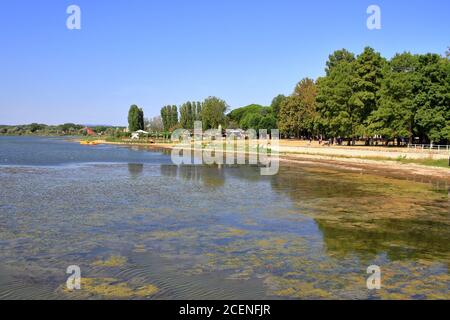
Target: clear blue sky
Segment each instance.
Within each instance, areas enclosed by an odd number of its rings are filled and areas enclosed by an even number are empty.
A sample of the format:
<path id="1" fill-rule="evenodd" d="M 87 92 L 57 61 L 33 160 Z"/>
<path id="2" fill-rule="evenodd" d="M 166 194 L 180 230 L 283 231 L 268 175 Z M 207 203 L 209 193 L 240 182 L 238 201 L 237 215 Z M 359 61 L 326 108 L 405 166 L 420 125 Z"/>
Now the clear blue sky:
<path id="1" fill-rule="evenodd" d="M 326 59 L 331 52 L 344 47 L 358 54 L 368 44 L 387 57 L 406 50 L 416 53 L 433 52 L 443 54 L 450 43 L 450 0 L 340 0 L 207 0 L 158 0 L 70 0 L 2 0 L 0 8 L 0 124 L 19 124 L 35 122 L 54 124 L 69 122 L 96 124 L 125 125 L 129 106 L 135 103 L 144 108 L 146 116 L 158 115 L 161 107 L 166 104 L 179 104 L 188 100 L 200 100 L 211 95 L 221 97 L 233 108 L 253 103 L 268 105 L 273 97 L 279 93 L 290 94 L 295 84 L 304 76 L 315 78 L 322 75 Z M 366 9 L 371 4 L 380 5 L 382 14 L 382 29 L 371 31 L 366 28 Z M 82 10 L 81 30 L 67 30 L 66 25 L 66 8 L 71 4 L 78 4 Z"/>

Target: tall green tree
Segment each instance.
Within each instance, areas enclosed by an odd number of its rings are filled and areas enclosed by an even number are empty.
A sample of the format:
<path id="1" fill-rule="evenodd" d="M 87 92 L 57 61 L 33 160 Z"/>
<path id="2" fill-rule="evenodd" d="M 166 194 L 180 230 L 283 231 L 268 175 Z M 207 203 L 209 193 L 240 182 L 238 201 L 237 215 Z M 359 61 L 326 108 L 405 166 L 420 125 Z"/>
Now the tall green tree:
<path id="1" fill-rule="evenodd" d="M 195 118 L 195 114 L 194 112 L 192 103 L 189 101 L 180 106 L 180 118 L 179 122 L 181 127 L 187 129 L 193 129 Z M 194 107 L 195 109 L 195 105 L 194 103 Z"/>
<path id="2" fill-rule="evenodd" d="M 353 55 L 344 49 L 337 51 L 329 57 L 329 61 L 327 63 L 326 76 L 318 79 L 317 84 L 318 89 L 317 96 L 317 110 L 320 114 L 320 118 L 317 121 L 317 126 L 321 128 L 322 133 L 327 136 L 338 137 L 353 137 L 356 135 L 357 117 L 354 112 L 354 106 L 351 99 L 353 95 L 353 80 L 355 76 L 355 60 Z"/>
<path id="3" fill-rule="evenodd" d="M 330 55 L 329 56 L 327 63 L 326 61 L 326 66 L 325 70 L 327 77 L 333 69 L 338 65 L 344 62 L 345 63 L 352 63 L 355 59 L 355 58 L 354 54 L 345 49 L 339 49 L 341 50 L 337 50 Z"/>
<path id="4" fill-rule="evenodd" d="M 413 140 L 416 126 L 415 119 L 418 108 L 415 99 L 417 93 L 420 85 L 419 64 L 418 56 L 407 53 L 397 54 L 390 62 L 389 67 L 386 71 L 385 78 L 382 84 L 380 92 L 379 108 L 373 112 L 369 118 L 370 128 L 374 133 L 390 139 L 401 137 L 408 137 L 411 144 Z"/>
<path id="5" fill-rule="evenodd" d="M 202 119 L 202 102 L 197 102 L 196 105 L 196 112 L 195 121 L 201 121 Z"/>
<path id="6" fill-rule="evenodd" d="M 378 108 L 378 103 L 380 90 L 384 75 L 384 70 L 386 66 L 387 62 L 381 55 L 372 48 L 366 47 L 360 55 L 359 54 L 353 64 L 354 66 L 354 75 L 352 81 L 352 86 L 353 94 L 350 100 L 350 104 L 353 108 L 352 117 L 356 122 L 355 133 L 359 136 L 368 136 L 367 123 L 369 115 Z"/>
<path id="7" fill-rule="evenodd" d="M 210 97 L 205 99 L 201 106 L 201 119 L 203 123 L 203 128 L 205 129 L 216 128 L 220 125 L 224 125 L 226 120 L 225 113 L 228 107 L 225 101 L 220 99 L 216 97 Z"/>
<path id="8" fill-rule="evenodd" d="M 167 106 L 163 106 L 165 107 L 161 108 L 161 112 L 160 112 L 163 125 L 164 130 L 167 131 L 168 131 L 170 126 L 168 114 L 168 108 Z"/>
<path id="9" fill-rule="evenodd" d="M 277 128 L 277 122 L 275 117 L 273 111 L 272 107 L 266 107 L 255 104 L 250 105 L 232 110 L 227 116 L 228 119 L 227 124 L 228 128 L 252 129 L 257 130 L 261 129 L 265 129 L 269 130 Z"/>
<path id="10" fill-rule="evenodd" d="M 416 133 L 427 141 L 433 142 L 450 141 L 450 60 L 444 58 L 437 54 L 425 54 L 418 57 L 419 63 L 418 71 L 419 81 L 415 102 L 416 107 L 415 122 L 417 126 Z"/>
<path id="11" fill-rule="evenodd" d="M 282 100 L 280 107 L 278 122 L 278 126 L 281 132 L 286 135 L 293 135 L 296 137 L 300 137 L 300 129 L 299 124 L 300 120 L 301 110 L 303 106 L 301 99 L 297 96 L 289 96 Z"/>
<path id="12" fill-rule="evenodd" d="M 171 129 L 178 125 L 178 109 L 176 105 L 173 105 L 171 108 Z"/>
<path id="13" fill-rule="evenodd" d="M 284 99 L 281 103 L 278 124 L 281 132 L 298 137 L 305 135 L 309 136 L 314 133 L 317 114 L 316 109 L 316 105 L 317 87 L 314 80 L 307 78 L 303 78 L 296 86 L 292 95 Z"/>
<path id="14" fill-rule="evenodd" d="M 268 108 L 261 105 L 256 104 L 252 104 L 247 106 L 246 106 L 232 110 L 228 115 L 229 121 L 231 121 L 235 122 L 239 125 L 242 126 L 241 120 L 245 117 L 249 114 L 260 114 L 267 113 L 263 111 Z"/>
<path id="15" fill-rule="evenodd" d="M 171 130 L 178 125 L 178 111 L 176 106 L 172 105 L 166 105 L 168 106 L 164 106 L 161 110 L 161 116 L 164 128 L 164 130 L 169 131 Z"/>
<path id="16" fill-rule="evenodd" d="M 142 109 L 135 105 L 132 105 L 129 110 L 128 117 L 128 126 L 130 131 L 144 130 L 144 114 Z"/>
<path id="17" fill-rule="evenodd" d="M 278 95 L 274 98 L 273 99 L 271 103 L 271 107 L 274 115 L 277 120 L 278 120 L 281 107 L 281 103 L 286 99 L 286 96 L 282 94 Z"/>
<path id="18" fill-rule="evenodd" d="M 193 129 L 194 123 L 194 118 L 195 116 L 193 112 L 192 103 L 188 101 L 186 104 L 187 111 L 186 109 L 187 115 L 187 127 L 185 128 L 192 129 Z"/>
<path id="19" fill-rule="evenodd" d="M 180 106 L 180 126 L 185 129 L 189 128 L 190 124 L 189 113 L 188 109 L 188 105 L 189 104 L 185 103 Z"/>

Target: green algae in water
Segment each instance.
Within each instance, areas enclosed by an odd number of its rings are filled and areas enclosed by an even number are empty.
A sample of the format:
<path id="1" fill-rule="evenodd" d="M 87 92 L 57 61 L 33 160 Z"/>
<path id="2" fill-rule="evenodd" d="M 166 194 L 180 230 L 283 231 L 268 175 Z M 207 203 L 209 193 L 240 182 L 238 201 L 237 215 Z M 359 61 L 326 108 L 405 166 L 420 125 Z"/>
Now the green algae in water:
<path id="1" fill-rule="evenodd" d="M 159 290 L 155 285 L 146 285 L 138 287 L 134 287 L 125 282 L 120 282 L 119 280 L 112 278 L 81 278 L 81 283 L 80 281 L 81 289 L 77 293 L 82 295 L 107 298 L 127 299 L 134 298 L 142 298 L 149 297 L 157 293 Z M 64 289 L 64 292 L 69 295 L 71 291 Z"/>
<path id="2" fill-rule="evenodd" d="M 4 187 L 0 191 L 0 229 L 2 270 L 16 270 L 13 277 L 3 277 L 0 286 L 0 298 L 12 291 L 17 298 L 24 297 L 23 287 L 36 296 L 51 297 L 50 292 L 69 298 L 103 298 L 107 299 L 150 298 L 204 298 L 207 293 L 213 291 L 216 298 L 245 298 L 344 299 L 449 299 L 450 227 L 448 186 L 442 183 L 424 182 L 323 167 L 281 167 L 278 176 L 261 177 L 257 167 L 175 167 L 159 159 L 139 167 L 122 164 L 104 164 L 57 168 L 23 169 L 0 169 L 0 177 Z M 72 264 L 80 265 L 85 282 L 85 291 L 80 293 L 57 290 L 65 280 L 65 269 Z M 380 265 L 382 273 L 382 290 L 369 292 L 366 287 L 366 268 L 372 264 Z M 241 295 L 242 286 L 254 291 Z M 260 283 L 262 292 L 256 289 Z M 154 287 L 166 289 L 156 291 Z"/>
<path id="3" fill-rule="evenodd" d="M 126 258 L 121 256 L 114 255 L 105 260 L 100 260 L 93 262 L 92 266 L 105 267 L 121 267 L 125 265 L 127 261 L 127 259 Z"/>

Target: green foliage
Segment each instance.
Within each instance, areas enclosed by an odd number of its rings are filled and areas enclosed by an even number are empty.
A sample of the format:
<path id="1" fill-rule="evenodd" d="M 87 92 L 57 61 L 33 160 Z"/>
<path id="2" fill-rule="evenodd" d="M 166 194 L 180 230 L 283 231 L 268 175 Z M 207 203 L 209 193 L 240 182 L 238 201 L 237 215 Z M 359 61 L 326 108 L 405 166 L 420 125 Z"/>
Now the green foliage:
<path id="1" fill-rule="evenodd" d="M 257 130 L 259 126 L 259 123 L 262 121 L 263 117 L 261 114 L 257 113 L 247 113 L 240 122 L 240 124 L 241 128 L 246 130 L 249 129 L 253 129 Z"/>
<path id="2" fill-rule="evenodd" d="M 355 59 L 354 54 L 345 49 L 341 49 L 336 51 L 332 54 L 329 57 L 328 61 L 326 62 L 326 66 L 325 71 L 327 76 L 331 74 L 329 73 L 338 65 L 342 63 L 352 63 Z"/>
<path id="3" fill-rule="evenodd" d="M 226 102 L 216 97 L 210 97 L 205 99 L 201 107 L 201 117 L 203 125 L 203 129 L 218 128 L 219 124 L 220 125 L 224 126 L 226 120 L 225 113 L 228 107 Z"/>
<path id="4" fill-rule="evenodd" d="M 269 113 L 261 118 L 255 130 L 258 129 L 258 130 L 263 129 L 269 130 L 278 128 L 277 124 L 277 120 L 274 114 L 273 113 Z"/>
<path id="5" fill-rule="evenodd" d="M 66 123 L 64 124 L 59 126 L 59 128 L 63 131 L 67 133 L 74 132 L 83 128 L 83 126 L 72 123 Z"/>
<path id="6" fill-rule="evenodd" d="M 188 101 L 180 106 L 180 124 L 181 128 L 188 129 L 193 129 L 194 127 L 194 122 L 200 117 L 196 114 L 197 110 L 197 104 L 196 102 L 190 102 Z M 201 106 L 200 102 L 197 103 L 200 105 Z"/>
<path id="7" fill-rule="evenodd" d="M 129 110 L 128 117 L 128 125 L 129 129 L 131 132 L 144 129 L 144 114 L 142 109 L 135 105 L 132 105 Z"/>
<path id="8" fill-rule="evenodd" d="M 385 78 L 380 91 L 380 101 L 379 108 L 372 113 L 369 120 L 370 128 L 373 133 L 382 135 L 391 139 L 398 137 L 408 137 L 411 143 L 416 135 L 422 139 L 437 142 L 450 140 L 450 61 L 436 54 L 414 55 L 407 53 L 395 55 L 385 73 Z"/>
<path id="9" fill-rule="evenodd" d="M 170 106 L 165 106 L 161 109 L 160 113 L 163 124 L 163 125 L 164 130 L 168 130 L 166 129 L 168 128 L 170 123 L 168 115 L 170 113 L 168 109 L 169 107 Z"/>
<path id="10" fill-rule="evenodd" d="M 419 87 L 415 96 L 414 102 L 416 106 L 417 111 L 414 119 L 416 126 L 415 130 L 421 135 L 426 135 L 430 141 L 437 141 L 450 140 L 450 61 L 435 54 L 426 54 L 418 57 L 419 63 L 418 75 L 419 79 Z"/>
<path id="11" fill-rule="evenodd" d="M 38 132 L 36 131 L 44 130 L 46 126 L 46 125 L 34 123 L 30 124 L 30 128 L 29 130 L 33 133 Z"/>
<path id="12" fill-rule="evenodd" d="M 373 112 L 369 119 L 370 128 L 373 133 L 392 139 L 396 137 L 410 137 L 412 140 L 414 125 L 414 120 L 417 109 L 414 102 L 414 98 L 417 91 L 418 77 L 417 71 L 418 69 L 418 61 L 417 57 L 409 53 L 397 54 L 391 61 L 385 73 L 385 81 L 383 81 L 380 93 L 380 99 L 379 108 Z"/>
<path id="13" fill-rule="evenodd" d="M 177 106 L 175 105 L 173 105 L 171 111 L 171 121 L 172 127 L 170 128 L 173 128 L 178 125 L 178 113 Z"/>
<path id="14" fill-rule="evenodd" d="M 163 125 L 165 131 L 171 131 L 175 129 L 175 128 L 179 126 L 178 117 L 178 113 L 177 106 L 173 105 L 166 105 L 168 106 L 164 106 L 161 110 L 161 117 Z"/>
<path id="15" fill-rule="evenodd" d="M 352 99 L 353 92 L 352 81 L 355 76 L 354 60 L 350 61 L 347 59 L 336 62 L 329 63 L 333 68 L 330 68 L 326 77 L 319 78 L 317 82 L 318 87 L 317 102 L 317 109 L 320 114 L 320 125 L 324 131 L 329 135 L 337 137 L 349 137 L 354 136 L 356 129 L 356 121 L 354 111 L 356 106 L 352 104 Z"/>
<path id="16" fill-rule="evenodd" d="M 202 119 L 202 104 L 201 102 L 197 102 L 196 105 L 195 121 L 201 121 Z"/>
<path id="17" fill-rule="evenodd" d="M 232 111 L 227 115 L 228 121 L 228 127 L 232 127 L 244 129 L 253 129 L 255 130 L 266 129 L 268 130 L 277 128 L 277 121 L 273 111 L 273 107 L 266 107 L 256 104 L 252 104 L 247 106 L 236 109 Z"/>
<path id="18" fill-rule="evenodd" d="M 48 136 L 63 136 L 82 135 L 86 134 L 85 126 L 77 124 L 71 123 L 67 123 L 60 125 L 49 125 L 33 123 L 28 125 L 12 126 L 0 126 L 0 134 L 5 135 L 25 135 Z M 106 126 L 99 126 L 92 128 L 95 132 L 107 135 L 114 135 L 116 130 L 123 130 L 123 128 L 118 128 Z"/>
<path id="19" fill-rule="evenodd" d="M 291 96 L 278 95 L 273 99 L 270 108 L 255 104 L 233 110 L 225 116 L 228 107 L 224 100 L 211 96 L 202 102 L 186 102 L 179 106 L 166 104 L 161 110 L 161 116 L 144 122 L 144 112 L 138 106 L 132 105 L 129 110 L 128 121 L 130 131 L 144 129 L 167 134 L 177 128 L 193 129 L 195 121 L 202 121 L 204 129 L 216 128 L 220 125 L 230 128 L 255 129 L 270 129 L 278 127 L 286 135 L 304 136 L 319 135 L 326 137 L 337 137 L 353 139 L 380 136 L 388 140 L 408 137 L 411 143 L 416 136 L 421 142 L 450 143 L 450 47 L 445 57 L 437 54 L 412 54 L 407 52 L 395 55 L 389 62 L 372 48 L 367 47 L 357 56 L 345 49 L 338 50 L 331 54 L 326 62 L 325 75 L 315 80 L 304 78 L 298 83 Z M 0 126 L 0 134 L 9 135 L 64 135 L 85 134 L 84 126 L 70 123 L 55 126 L 33 123 L 29 125 L 13 126 Z M 120 135 L 120 130 L 106 126 L 99 126 L 92 128 L 98 133 L 111 136 Z"/>
<path id="20" fill-rule="evenodd" d="M 366 136 L 370 133 L 367 129 L 367 121 L 371 113 L 378 109 L 378 105 L 379 93 L 384 76 L 383 72 L 387 63 L 387 61 L 378 53 L 373 49 L 369 47 L 366 47 L 363 52 L 358 56 L 354 62 L 355 73 L 352 82 L 353 94 L 350 102 L 353 107 L 353 117 L 357 124 L 354 130 L 357 135 L 362 136 Z"/>
<path id="21" fill-rule="evenodd" d="M 131 134 L 130 132 L 125 132 L 122 130 L 116 130 L 113 136 L 116 138 L 120 138 L 118 139 L 125 138 L 129 138 Z"/>
<path id="22" fill-rule="evenodd" d="M 111 132 L 111 130 L 112 128 L 108 126 L 96 126 L 91 129 L 97 133 L 102 133 Z"/>
<path id="23" fill-rule="evenodd" d="M 326 75 L 315 81 L 305 79 L 298 84 L 292 96 L 286 97 L 279 96 L 274 99 L 273 106 L 277 111 L 279 128 L 283 133 L 295 136 L 317 134 L 327 137 L 357 138 L 378 135 L 388 139 L 407 137 L 411 140 L 417 135 L 422 141 L 445 142 L 450 140 L 450 61 L 436 54 L 414 55 L 408 53 L 398 54 L 389 62 L 373 49 L 368 46 L 356 59 L 354 54 L 344 49 L 337 51 L 330 55 L 326 65 Z M 245 121 L 254 123 L 258 120 L 254 117 L 248 117 Z"/>
<path id="24" fill-rule="evenodd" d="M 201 121 L 202 106 L 202 102 L 192 102 L 188 101 L 188 102 L 182 104 L 179 108 L 179 113 L 176 105 L 170 105 L 164 106 L 161 110 L 161 119 L 164 130 L 168 131 L 172 131 L 177 128 L 192 129 L 194 128 L 194 121 Z"/>
<path id="25" fill-rule="evenodd" d="M 228 115 L 228 119 L 231 121 L 235 121 L 236 123 L 240 124 L 241 120 L 242 120 L 249 114 L 259 114 L 263 112 L 264 108 L 268 108 L 257 104 L 252 104 L 250 105 L 232 110 Z"/>
<path id="26" fill-rule="evenodd" d="M 281 94 L 272 99 L 271 106 L 271 107 L 273 111 L 273 115 L 278 119 L 281 108 L 282 101 L 283 102 L 286 98 L 287 97 Z"/>
<path id="27" fill-rule="evenodd" d="M 293 135 L 297 137 L 304 135 L 309 136 L 315 133 L 317 115 L 316 106 L 317 86 L 313 79 L 304 78 L 297 84 L 293 94 L 283 100 L 280 106 L 280 110 L 278 122 L 281 132 L 287 135 Z"/>

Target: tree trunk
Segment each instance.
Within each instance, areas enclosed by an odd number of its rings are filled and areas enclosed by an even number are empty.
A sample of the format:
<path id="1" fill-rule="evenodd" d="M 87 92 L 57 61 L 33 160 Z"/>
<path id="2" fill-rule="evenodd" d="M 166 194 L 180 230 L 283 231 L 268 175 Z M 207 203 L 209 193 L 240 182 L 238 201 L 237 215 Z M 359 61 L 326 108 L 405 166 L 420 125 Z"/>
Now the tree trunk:
<path id="1" fill-rule="evenodd" d="M 413 119 L 410 120 L 409 133 L 409 144 L 412 144 L 413 142 Z"/>

